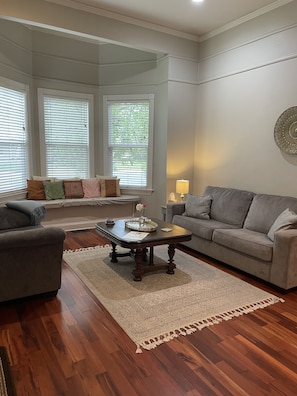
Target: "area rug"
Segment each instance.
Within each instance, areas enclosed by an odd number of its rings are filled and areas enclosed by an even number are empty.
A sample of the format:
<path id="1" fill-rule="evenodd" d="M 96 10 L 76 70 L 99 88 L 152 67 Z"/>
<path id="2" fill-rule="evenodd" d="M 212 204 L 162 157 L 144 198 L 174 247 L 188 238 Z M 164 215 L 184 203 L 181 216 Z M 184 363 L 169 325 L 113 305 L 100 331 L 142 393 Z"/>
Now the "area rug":
<path id="1" fill-rule="evenodd" d="M 111 247 L 97 247 L 78 250 L 73 252 L 65 251 L 63 257 L 65 261 L 99 300 L 136 345 L 136 352 L 141 353 L 142 349 L 150 350 L 161 344 L 182 335 L 187 335 L 211 325 L 242 315 L 284 300 L 251 285 L 212 266 L 179 250 L 175 252 L 174 261 L 177 267 L 174 275 L 168 275 L 164 270 L 144 275 L 141 282 L 135 282 L 131 273 L 134 267 L 133 260 L 129 257 L 122 257 L 118 259 L 118 263 L 111 263 L 109 257 Z M 167 246 L 154 247 L 155 263 L 168 261 Z"/>
<path id="2" fill-rule="evenodd" d="M 10 369 L 9 361 L 7 353 L 6 348 L 2 346 L 0 346 L 0 396 L 14 396 L 16 395 L 15 388 L 13 383 L 11 374 Z"/>

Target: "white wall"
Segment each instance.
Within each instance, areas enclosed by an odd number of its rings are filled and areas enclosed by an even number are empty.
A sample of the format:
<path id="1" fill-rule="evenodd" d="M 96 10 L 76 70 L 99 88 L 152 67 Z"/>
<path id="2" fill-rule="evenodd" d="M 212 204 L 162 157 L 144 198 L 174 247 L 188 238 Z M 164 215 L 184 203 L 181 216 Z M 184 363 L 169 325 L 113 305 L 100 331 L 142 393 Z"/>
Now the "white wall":
<path id="1" fill-rule="evenodd" d="M 208 39 L 199 44 L 194 42 L 123 23 L 39 0 L 1 0 L 0 5 L 0 16 L 27 21 L 35 25 L 47 26 L 51 29 L 70 31 L 79 37 L 104 38 L 110 46 L 99 48 L 99 72 L 93 74 L 93 58 L 88 59 L 86 63 L 80 57 L 75 65 L 84 65 L 90 72 L 79 85 L 83 91 L 97 85 L 99 111 L 97 125 L 101 129 L 100 99 L 103 94 L 136 93 L 146 89 L 155 94 L 157 109 L 155 114 L 156 134 L 154 153 L 154 194 L 145 198 L 152 212 L 148 215 L 159 215 L 161 205 L 175 189 L 175 180 L 181 177 L 190 179 L 190 191 L 199 195 L 208 184 L 248 189 L 253 191 L 297 196 L 296 171 L 297 157 L 284 155 L 275 144 L 273 134 L 276 120 L 285 109 L 296 105 L 297 13 L 297 2 L 293 1 L 268 13 L 219 35 Z M 42 56 L 35 54 L 34 72 L 38 74 L 37 85 L 44 84 L 48 87 L 70 87 L 71 83 L 67 78 L 75 79 L 79 74 L 79 67 L 67 76 L 62 70 L 58 76 L 63 80 L 55 79 Z M 18 58 L 15 66 L 6 66 L 5 54 L 1 55 L 0 71 L 9 74 L 13 67 L 18 78 L 25 78 L 30 69 L 23 74 L 19 71 Z M 27 70 L 29 50 L 22 55 Z M 119 52 L 110 50 L 116 44 L 124 45 Z M 40 76 L 40 69 L 48 71 L 47 76 Z M 99 151 L 96 166 L 100 167 L 101 155 Z M 132 53 L 137 58 L 131 63 L 128 58 Z M 62 57 L 62 67 L 68 62 Z M 35 41 L 36 48 L 43 45 Z M 98 134 L 97 143 L 101 140 Z"/>
<path id="2" fill-rule="evenodd" d="M 174 175 L 173 179 L 192 176 L 193 164 L 193 142 L 196 122 L 195 111 L 197 72 L 198 43 L 192 41 L 134 26 L 87 13 L 74 10 L 39 0 L 27 0 L 26 4 L 21 0 L 0 1 L 0 16 L 18 21 L 25 21 L 34 26 L 48 27 L 50 32 L 33 32 L 33 75 L 36 88 L 40 87 L 62 89 L 73 89 L 85 92 L 97 86 L 98 102 L 97 124 L 99 133 L 95 137 L 95 143 L 99 148 L 96 154 L 96 173 L 102 171 L 102 154 L 100 147 L 100 137 L 102 133 L 102 96 L 108 94 L 155 93 L 154 183 L 152 196 L 142 197 L 149 207 L 148 216 L 161 216 L 161 206 L 166 201 L 173 184 L 170 179 L 167 187 L 167 171 Z M 95 58 L 96 49 L 91 57 L 90 45 L 81 42 L 73 43 L 67 37 L 49 36 L 51 29 L 54 33 L 63 30 L 63 36 L 72 33 L 80 40 L 87 37 L 95 44 L 97 38 L 103 38 L 108 44 L 99 46 L 98 63 Z M 177 143 L 178 151 L 174 149 L 173 142 Z M 170 158 L 168 167 L 166 160 Z M 181 130 L 183 139 L 181 145 Z"/>
<path id="3" fill-rule="evenodd" d="M 192 191 L 195 147 L 194 147 L 197 104 L 197 62 L 174 57 L 169 57 L 168 101 L 168 130 L 167 153 L 167 200 L 169 197 L 170 192 L 175 192 L 175 183 L 177 179 L 188 179 L 190 182 L 190 191 Z M 179 200 L 181 197 L 175 196 Z"/>
<path id="4" fill-rule="evenodd" d="M 274 142 L 274 126 L 281 113 L 289 107 L 297 105 L 297 81 L 295 77 L 297 68 L 297 1 L 245 24 L 217 37 L 208 40 L 201 45 L 201 57 L 199 65 L 199 74 L 196 141 L 195 148 L 194 192 L 199 195 L 207 185 L 215 185 L 246 189 L 258 192 L 297 196 L 297 156 L 283 154 Z"/>

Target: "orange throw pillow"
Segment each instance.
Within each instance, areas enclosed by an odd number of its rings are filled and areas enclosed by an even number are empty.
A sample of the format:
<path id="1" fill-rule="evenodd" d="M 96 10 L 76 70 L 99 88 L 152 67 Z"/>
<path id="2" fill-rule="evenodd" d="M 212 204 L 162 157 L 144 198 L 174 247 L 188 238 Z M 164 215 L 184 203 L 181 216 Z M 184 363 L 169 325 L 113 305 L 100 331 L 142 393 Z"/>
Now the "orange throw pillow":
<path id="1" fill-rule="evenodd" d="M 101 196 L 104 197 L 117 197 L 121 195 L 120 190 L 120 184 L 119 186 L 120 179 L 100 179 L 100 188 Z"/>
<path id="2" fill-rule="evenodd" d="M 46 200 L 44 188 L 43 183 L 41 180 L 27 180 L 27 199 L 32 200 Z"/>

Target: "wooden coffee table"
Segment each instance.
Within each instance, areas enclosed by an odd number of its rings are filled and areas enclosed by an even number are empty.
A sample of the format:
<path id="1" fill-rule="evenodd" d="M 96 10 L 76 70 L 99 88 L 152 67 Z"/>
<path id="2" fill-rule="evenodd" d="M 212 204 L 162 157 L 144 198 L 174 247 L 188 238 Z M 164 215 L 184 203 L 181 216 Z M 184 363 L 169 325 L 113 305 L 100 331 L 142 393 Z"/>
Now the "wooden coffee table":
<path id="1" fill-rule="evenodd" d="M 135 261 L 135 267 L 132 272 L 135 281 L 141 281 L 143 274 L 150 272 L 166 269 L 168 274 L 174 274 L 174 270 L 176 266 L 173 259 L 174 257 L 176 244 L 191 240 L 192 234 L 191 232 L 181 227 L 156 219 L 151 219 L 158 224 L 158 228 L 154 231 L 149 233 L 143 240 L 131 240 L 125 239 L 131 230 L 125 227 L 125 220 L 118 220 L 112 225 L 108 225 L 103 222 L 96 223 L 96 230 L 101 234 L 111 241 L 112 246 L 112 250 L 110 254 L 111 262 L 118 263 L 118 257 L 131 256 Z M 154 246 L 163 245 L 168 244 L 168 253 L 169 259 L 167 264 L 154 264 L 153 253 Z M 118 253 L 116 250 L 116 245 L 129 249 L 129 252 L 125 253 Z M 168 232 L 160 230 L 163 228 L 171 228 L 172 230 Z M 147 257 L 147 253 L 149 250 L 149 260 Z"/>

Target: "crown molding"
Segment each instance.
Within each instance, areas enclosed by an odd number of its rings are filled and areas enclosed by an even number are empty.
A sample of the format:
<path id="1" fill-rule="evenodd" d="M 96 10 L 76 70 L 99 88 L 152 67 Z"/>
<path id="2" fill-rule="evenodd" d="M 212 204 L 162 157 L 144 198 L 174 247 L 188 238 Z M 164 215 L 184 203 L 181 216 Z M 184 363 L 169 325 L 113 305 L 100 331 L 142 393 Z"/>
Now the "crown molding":
<path id="1" fill-rule="evenodd" d="M 183 32 L 176 30 L 160 25 L 144 21 L 143 20 L 127 16 L 117 13 L 105 10 L 94 6 L 83 4 L 79 1 L 73 0 L 44 0 L 47 2 L 56 4 L 97 15 L 133 25 L 134 25 L 151 30 L 156 31 L 178 37 L 197 42 L 199 42 L 199 36 L 194 35 Z"/>
<path id="2" fill-rule="evenodd" d="M 201 36 L 189 34 L 181 31 L 176 30 L 157 24 L 152 23 L 139 19 L 127 16 L 117 13 L 101 9 L 101 8 L 81 3 L 79 0 L 44 0 L 47 2 L 90 13 L 115 20 L 148 29 L 171 35 L 181 38 L 197 42 L 201 42 L 227 31 L 257 17 L 262 15 L 287 4 L 295 0 L 278 0 L 271 4 L 248 14 L 206 34 Z"/>
<path id="3" fill-rule="evenodd" d="M 287 4 L 293 1 L 294 0 L 278 0 L 273 3 L 258 10 L 248 14 L 243 17 L 233 21 L 217 29 L 216 29 L 209 33 L 201 36 L 199 37 L 199 41 L 201 42 L 220 34 L 231 29 L 240 25 L 257 17 L 265 14 L 271 11 Z"/>

